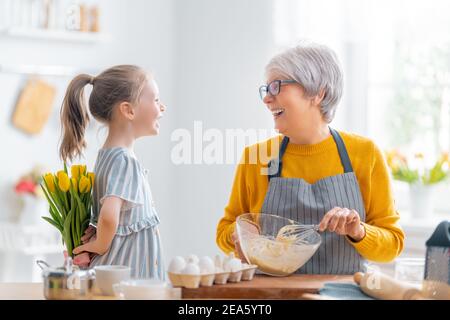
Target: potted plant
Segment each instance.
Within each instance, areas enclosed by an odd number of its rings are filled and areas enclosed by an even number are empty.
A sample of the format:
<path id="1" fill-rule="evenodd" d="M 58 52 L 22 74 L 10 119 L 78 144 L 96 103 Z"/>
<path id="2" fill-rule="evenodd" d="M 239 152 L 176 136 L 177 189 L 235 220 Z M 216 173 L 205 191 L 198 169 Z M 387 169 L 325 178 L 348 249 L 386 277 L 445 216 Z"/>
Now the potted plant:
<path id="1" fill-rule="evenodd" d="M 448 178 L 449 174 L 449 156 L 446 152 L 441 153 L 436 161 L 430 165 L 427 165 L 424 155 L 420 153 L 416 153 L 413 157 L 409 159 L 397 150 L 391 150 L 386 153 L 387 163 L 394 179 L 403 182 L 408 183 L 409 187 L 410 202 L 411 216 L 421 218 L 433 213 L 434 209 L 433 197 L 434 187 Z"/>

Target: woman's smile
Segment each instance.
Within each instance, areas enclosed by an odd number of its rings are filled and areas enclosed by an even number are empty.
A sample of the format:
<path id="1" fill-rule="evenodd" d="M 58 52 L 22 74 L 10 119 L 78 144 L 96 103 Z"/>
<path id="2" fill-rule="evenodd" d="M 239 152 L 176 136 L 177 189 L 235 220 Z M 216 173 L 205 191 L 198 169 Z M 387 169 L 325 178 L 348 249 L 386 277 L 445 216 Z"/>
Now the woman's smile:
<path id="1" fill-rule="evenodd" d="M 283 115 L 285 111 L 285 109 L 280 107 L 273 107 L 275 108 L 271 108 L 270 110 L 275 120 L 276 119 L 277 119 Z"/>
<path id="2" fill-rule="evenodd" d="M 274 118 L 276 119 L 280 117 L 281 117 L 281 116 L 284 112 L 284 108 L 275 108 L 270 110 L 271 111 Z"/>

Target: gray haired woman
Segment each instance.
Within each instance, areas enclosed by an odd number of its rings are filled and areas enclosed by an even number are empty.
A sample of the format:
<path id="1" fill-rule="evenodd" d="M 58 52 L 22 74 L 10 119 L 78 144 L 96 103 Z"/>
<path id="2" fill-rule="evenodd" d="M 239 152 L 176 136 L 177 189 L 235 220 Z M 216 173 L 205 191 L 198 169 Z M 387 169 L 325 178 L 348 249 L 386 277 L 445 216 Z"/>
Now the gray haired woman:
<path id="1" fill-rule="evenodd" d="M 243 257 L 235 232 L 235 221 L 239 215 L 249 212 L 269 213 L 296 220 L 305 224 L 318 224 L 322 235 L 322 244 L 315 254 L 297 273 L 320 274 L 349 274 L 364 270 L 366 261 L 388 262 L 398 256 L 403 249 L 404 233 L 398 224 L 399 216 L 395 209 L 389 174 L 382 152 L 370 139 L 355 134 L 334 129 L 330 127 L 343 91 L 343 75 L 336 54 L 326 46 L 312 43 L 303 43 L 274 56 L 266 67 L 266 84 L 259 88 L 261 98 L 273 116 L 275 127 L 281 134 L 266 141 L 247 147 L 237 169 L 228 205 L 217 227 L 216 242 L 225 253 L 233 252 Z M 268 150 L 270 162 L 258 157 L 257 163 L 249 163 L 248 159 L 260 156 L 258 150 Z M 275 153 L 270 153 L 274 144 L 279 146 Z M 277 170 L 269 170 L 269 175 L 263 174 L 269 167 Z"/>

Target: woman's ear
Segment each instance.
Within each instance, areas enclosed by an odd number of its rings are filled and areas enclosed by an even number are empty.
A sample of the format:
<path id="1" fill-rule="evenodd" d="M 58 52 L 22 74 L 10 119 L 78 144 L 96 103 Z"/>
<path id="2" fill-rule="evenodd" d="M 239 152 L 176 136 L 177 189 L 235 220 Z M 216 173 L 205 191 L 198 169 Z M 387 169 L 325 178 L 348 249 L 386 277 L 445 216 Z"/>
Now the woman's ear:
<path id="1" fill-rule="evenodd" d="M 120 114 L 129 120 L 133 120 L 135 116 L 135 111 L 132 105 L 128 102 L 121 102 L 118 107 Z"/>
<path id="2" fill-rule="evenodd" d="M 325 96 L 325 90 L 323 89 L 321 89 L 317 95 L 313 97 L 313 105 L 318 105 L 320 106 Z"/>

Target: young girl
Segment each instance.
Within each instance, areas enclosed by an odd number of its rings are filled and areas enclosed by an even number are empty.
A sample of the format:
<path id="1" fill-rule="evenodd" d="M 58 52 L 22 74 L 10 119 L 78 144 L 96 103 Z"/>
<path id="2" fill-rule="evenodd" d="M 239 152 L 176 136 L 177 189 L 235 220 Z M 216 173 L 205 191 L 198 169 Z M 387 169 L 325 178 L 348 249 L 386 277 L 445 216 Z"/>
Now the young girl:
<path id="1" fill-rule="evenodd" d="M 154 79 L 137 66 L 121 65 L 107 69 L 96 77 L 84 74 L 79 75 L 72 80 L 67 90 L 61 112 L 63 137 L 60 149 L 60 155 L 64 162 L 80 155 L 87 144 L 84 137 L 89 118 L 83 95 L 84 87 L 89 84 L 93 86 L 89 101 L 89 111 L 94 118 L 108 127 L 108 136 L 103 146 L 98 152 L 94 170 L 96 177 L 93 193 L 93 210 L 90 224 L 95 227 L 89 227 L 83 238 L 83 245 L 74 249 L 75 264 L 104 265 L 128 265 L 131 269 L 131 276 L 135 278 L 152 278 L 165 279 L 165 274 L 162 258 L 160 237 L 158 229 L 159 219 L 153 204 L 151 191 L 146 178 L 147 171 L 136 158 L 133 149 L 134 143 L 139 137 L 157 135 L 159 131 L 159 121 L 165 108 L 159 99 L 159 90 Z"/>

